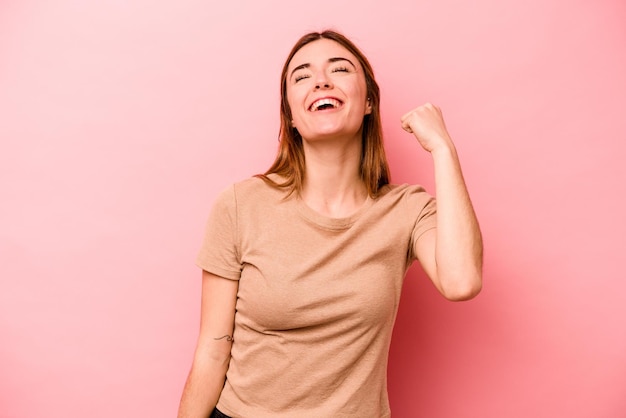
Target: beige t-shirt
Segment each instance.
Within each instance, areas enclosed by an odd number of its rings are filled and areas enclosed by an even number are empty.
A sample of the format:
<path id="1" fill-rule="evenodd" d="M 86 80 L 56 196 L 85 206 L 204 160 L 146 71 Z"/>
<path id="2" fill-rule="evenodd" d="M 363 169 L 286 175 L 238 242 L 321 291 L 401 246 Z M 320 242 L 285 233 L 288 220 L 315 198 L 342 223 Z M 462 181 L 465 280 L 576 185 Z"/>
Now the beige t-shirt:
<path id="1" fill-rule="evenodd" d="M 386 379 L 388 352 L 403 281 L 407 268 L 415 258 L 415 244 L 420 235 L 436 226 L 435 200 L 419 186 L 403 185 L 385 186 L 376 200 L 369 198 L 358 212 L 347 218 L 329 218 L 312 210 L 295 195 L 285 200 L 285 191 L 270 186 L 258 178 L 251 178 L 234 185 L 219 195 L 210 214 L 203 245 L 197 259 L 198 267 L 225 278 L 239 281 L 231 358 L 226 381 L 217 406 L 224 413 L 233 417 L 258 418 L 297 417 L 340 417 L 377 418 L 390 416 Z"/>

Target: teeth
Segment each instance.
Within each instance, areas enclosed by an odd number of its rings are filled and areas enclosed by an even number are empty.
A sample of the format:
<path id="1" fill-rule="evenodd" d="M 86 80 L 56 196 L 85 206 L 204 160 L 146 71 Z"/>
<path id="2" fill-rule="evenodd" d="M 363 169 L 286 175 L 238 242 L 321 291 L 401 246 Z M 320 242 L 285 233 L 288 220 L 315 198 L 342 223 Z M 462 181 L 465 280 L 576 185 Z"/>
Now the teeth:
<path id="1" fill-rule="evenodd" d="M 332 105 L 334 109 L 335 108 L 338 108 L 340 105 L 342 103 L 335 99 L 329 98 L 326 98 L 318 100 L 311 105 L 311 110 L 313 111 L 317 111 L 321 106 L 326 105 Z"/>

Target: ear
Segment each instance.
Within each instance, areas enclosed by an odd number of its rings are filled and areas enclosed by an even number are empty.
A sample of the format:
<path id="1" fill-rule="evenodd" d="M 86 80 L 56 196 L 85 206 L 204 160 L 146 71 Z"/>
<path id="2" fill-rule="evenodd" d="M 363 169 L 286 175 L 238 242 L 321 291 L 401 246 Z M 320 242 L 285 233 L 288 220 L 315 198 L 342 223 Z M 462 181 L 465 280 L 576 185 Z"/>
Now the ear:
<path id="1" fill-rule="evenodd" d="M 366 105 L 366 113 L 364 114 L 371 114 L 372 110 L 372 107 L 371 98 L 367 98 Z"/>

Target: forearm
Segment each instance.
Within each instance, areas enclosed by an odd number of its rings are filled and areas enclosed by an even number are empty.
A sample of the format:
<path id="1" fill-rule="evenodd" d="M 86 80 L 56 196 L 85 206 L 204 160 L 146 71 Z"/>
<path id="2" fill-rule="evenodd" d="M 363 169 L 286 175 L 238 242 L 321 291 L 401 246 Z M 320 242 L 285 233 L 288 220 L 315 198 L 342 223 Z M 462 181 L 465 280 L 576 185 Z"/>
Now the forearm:
<path id="1" fill-rule="evenodd" d="M 229 361 L 229 356 L 211 356 L 198 349 L 190 372 L 185 385 L 181 399 L 178 414 L 178 418 L 205 418 L 209 417 L 218 400 L 223 388 L 224 383 Z"/>
<path id="2" fill-rule="evenodd" d="M 437 225 L 435 255 L 438 281 L 442 291 L 447 298 L 455 300 L 461 300 L 468 299 L 474 296 L 480 291 L 482 284 L 482 253 L 483 249 L 481 234 L 476 216 L 464 181 L 460 164 L 454 145 L 436 148 L 431 152 L 434 163 L 437 204 Z"/>

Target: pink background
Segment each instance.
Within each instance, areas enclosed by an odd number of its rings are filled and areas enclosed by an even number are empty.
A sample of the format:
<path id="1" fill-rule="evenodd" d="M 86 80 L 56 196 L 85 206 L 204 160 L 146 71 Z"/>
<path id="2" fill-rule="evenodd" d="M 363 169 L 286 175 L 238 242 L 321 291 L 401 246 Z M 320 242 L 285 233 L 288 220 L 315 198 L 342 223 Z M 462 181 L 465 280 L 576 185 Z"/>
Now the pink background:
<path id="1" fill-rule="evenodd" d="M 456 304 L 441 299 L 416 265 L 407 279 L 390 358 L 389 387 L 394 417 L 475 418 L 530 417 L 626 417 L 626 278 L 623 255 L 626 245 L 626 3 L 620 0 L 582 1 L 381 1 L 370 0 L 298 2 L 276 1 L 155 1 L 6 0 L 0 4 L 0 412 L 1 417 L 173 417 L 192 356 L 198 326 L 200 271 L 193 265 L 207 213 L 217 192 L 231 183 L 267 169 L 277 146 L 279 70 L 293 42 L 306 31 L 334 27 L 349 35 L 369 55 L 381 86 L 386 139 L 395 182 L 418 182 L 433 190 L 432 165 L 415 141 L 400 129 L 399 116 L 428 100 L 441 106 L 459 150 L 485 239 L 485 288 L 477 300 Z"/>

